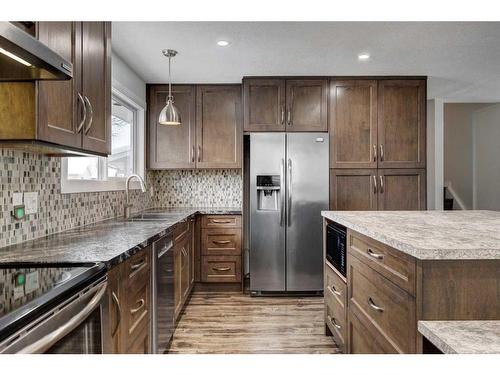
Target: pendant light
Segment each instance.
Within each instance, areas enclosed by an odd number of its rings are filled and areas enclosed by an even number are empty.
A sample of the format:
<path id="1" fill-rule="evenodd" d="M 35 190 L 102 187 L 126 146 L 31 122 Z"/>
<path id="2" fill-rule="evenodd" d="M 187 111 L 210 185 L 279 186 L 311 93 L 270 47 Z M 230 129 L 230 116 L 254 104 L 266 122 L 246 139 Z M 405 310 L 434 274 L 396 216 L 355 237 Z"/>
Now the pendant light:
<path id="1" fill-rule="evenodd" d="M 174 105 L 174 102 L 171 90 L 171 58 L 177 55 L 177 51 L 169 49 L 161 51 L 168 58 L 169 62 L 169 66 L 168 70 L 169 74 L 169 88 L 167 100 L 165 106 L 160 113 L 158 122 L 162 125 L 174 126 L 181 125 L 181 116 L 178 110 Z"/>

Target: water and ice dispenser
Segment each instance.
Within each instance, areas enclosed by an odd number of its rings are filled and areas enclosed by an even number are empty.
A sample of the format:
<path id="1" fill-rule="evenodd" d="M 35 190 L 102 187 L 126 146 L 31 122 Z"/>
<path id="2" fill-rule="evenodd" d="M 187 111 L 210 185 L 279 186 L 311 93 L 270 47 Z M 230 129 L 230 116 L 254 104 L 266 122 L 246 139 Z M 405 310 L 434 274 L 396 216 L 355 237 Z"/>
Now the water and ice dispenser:
<path id="1" fill-rule="evenodd" d="M 257 191 L 257 210 L 272 211 L 278 211 L 279 209 L 280 196 L 281 192 L 280 175 L 257 175 L 256 187 Z"/>

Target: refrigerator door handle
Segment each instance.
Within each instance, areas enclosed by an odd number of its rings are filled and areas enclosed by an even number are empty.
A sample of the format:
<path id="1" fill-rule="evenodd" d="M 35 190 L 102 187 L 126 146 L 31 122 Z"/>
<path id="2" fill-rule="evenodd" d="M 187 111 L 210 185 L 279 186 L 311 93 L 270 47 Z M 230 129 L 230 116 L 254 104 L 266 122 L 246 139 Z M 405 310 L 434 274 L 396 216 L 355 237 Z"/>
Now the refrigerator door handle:
<path id="1" fill-rule="evenodd" d="M 291 221 L 292 201 L 292 163 L 291 159 L 288 159 L 288 171 L 287 175 L 288 179 L 287 189 L 288 199 L 287 206 L 288 222 L 288 226 L 291 226 Z"/>
<path id="2" fill-rule="evenodd" d="M 281 165 L 280 184 L 280 226 L 283 226 L 284 221 L 285 209 L 284 204 L 285 206 L 285 198 L 284 193 L 285 189 L 284 185 L 285 167 L 285 161 L 282 157 L 281 161 Z"/>

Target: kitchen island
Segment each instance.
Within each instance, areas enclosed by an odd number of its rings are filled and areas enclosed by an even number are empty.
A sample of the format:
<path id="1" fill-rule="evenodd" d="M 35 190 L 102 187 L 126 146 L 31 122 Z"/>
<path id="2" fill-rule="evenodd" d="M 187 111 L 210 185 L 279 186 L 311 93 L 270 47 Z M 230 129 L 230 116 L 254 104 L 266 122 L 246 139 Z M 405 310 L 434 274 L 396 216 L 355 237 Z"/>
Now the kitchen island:
<path id="1" fill-rule="evenodd" d="M 500 213 L 491 211 L 440 211 L 356 212 L 324 211 L 325 250 L 328 246 L 327 225 L 332 223 L 345 231 L 346 269 L 345 275 L 328 260 L 325 253 L 325 323 L 327 331 L 347 353 L 426 353 L 426 342 L 416 328 L 419 320 L 500 320 Z"/>

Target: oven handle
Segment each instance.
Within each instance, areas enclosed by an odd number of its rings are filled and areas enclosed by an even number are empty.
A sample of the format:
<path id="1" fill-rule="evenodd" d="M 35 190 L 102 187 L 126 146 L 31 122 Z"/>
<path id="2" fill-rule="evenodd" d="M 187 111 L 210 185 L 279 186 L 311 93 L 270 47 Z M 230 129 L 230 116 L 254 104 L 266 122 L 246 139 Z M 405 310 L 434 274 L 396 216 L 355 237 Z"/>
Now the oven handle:
<path id="1" fill-rule="evenodd" d="M 91 300 L 81 311 L 71 318 L 68 322 L 44 337 L 30 345 L 22 349 L 19 353 L 22 354 L 32 354 L 43 353 L 52 347 L 57 342 L 73 330 L 87 318 L 101 302 L 103 296 L 107 288 L 107 281 L 104 281 L 98 288 L 94 296 Z"/>

